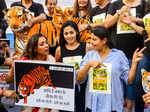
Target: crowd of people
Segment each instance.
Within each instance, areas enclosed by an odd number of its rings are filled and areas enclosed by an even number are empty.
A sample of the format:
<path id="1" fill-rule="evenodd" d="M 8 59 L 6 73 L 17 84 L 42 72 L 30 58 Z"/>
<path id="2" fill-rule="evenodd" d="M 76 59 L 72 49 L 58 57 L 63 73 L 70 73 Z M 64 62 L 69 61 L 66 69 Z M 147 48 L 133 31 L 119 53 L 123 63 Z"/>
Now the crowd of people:
<path id="1" fill-rule="evenodd" d="M 126 102 L 127 106 L 125 112 L 144 112 L 144 104 L 150 104 L 150 93 L 145 93 L 142 86 L 142 75 L 141 70 L 144 69 L 150 73 L 150 35 L 147 31 L 144 26 L 143 17 L 150 12 L 150 0 L 95 0 L 96 6 L 92 8 L 91 0 L 74 0 L 74 4 L 73 8 L 75 12 L 74 17 L 78 17 L 87 20 L 91 22 L 90 24 L 84 24 L 78 25 L 74 22 L 70 20 L 67 21 L 61 26 L 60 31 L 59 42 L 57 42 L 56 46 L 51 47 L 48 43 L 47 37 L 41 34 L 34 34 L 27 42 L 24 51 L 21 56 L 17 56 L 9 57 L 11 55 L 0 55 L 0 65 L 6 64 L 11 66 L 10 70 L 6 79 L 7 82 L 10 83 L 14 81 L 14 75 L 13 60 L 19 59 L 20 60 L 38 60 L 50 62 L 60 63 L 64 63 L 66 64 L 65 60 L 69 60 L 70 56 L 81 60 L 80 67 L 76 69 L 75 100 L 75 112 L 124 112 L 124 105 Z M 20 0 L 22 1 L 12 3 L 10 7 L 16 6 L 20 6 L 25 8 L 34 13 L 35 18 L 31 19 L 27 22 L 27 28 L 31 28 L 35 24 L 47 20 L 52 21 L 55 7 L 56 7 L 59 0 L 43 0 L 47 9 L 48 13 L 45 13 L 43 6 L 35 1 L 31 0 Z M 111 78 L 110 88 L 111 94 L 106 93 L 90 92 L 90 81 L 89 72 L 91 68 L 96 68 L 107 67 L 108 65 L 110 66 Z M 6 9 L 6 1 L 2 0 L 2 2 L 0 5 L 0 38 L 6 38 L 5 32 L 8 25 L 4 18 L 2 10 Z M 64 110 L 56 110 L 44 108 L 32 107 L 22 107 L 22 112 L 69 112 Z M 14 90 L 8 90 L 0 89 L 0 95 L 5 96 L 19 100 L 19 97 Z M 89 43 L 83 42 L 80 41 L 80 32 L 81 32 L 87 29 L 91 31 L 90 35 L 90 39 Z M 4 52 L 10 54 L 10 49 L 3 47 L 5 46 L 1 45 L 3 49 L 0 49 Z M 0 105 L 0 111 L 3 112 L 8 112 L 1 103 Z"/>

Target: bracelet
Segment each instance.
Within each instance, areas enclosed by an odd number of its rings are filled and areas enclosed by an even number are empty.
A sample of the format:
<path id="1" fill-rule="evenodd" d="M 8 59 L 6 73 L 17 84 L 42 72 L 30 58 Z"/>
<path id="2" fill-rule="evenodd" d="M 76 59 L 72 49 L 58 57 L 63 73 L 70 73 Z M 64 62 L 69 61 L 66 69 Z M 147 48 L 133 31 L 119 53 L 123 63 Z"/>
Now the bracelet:
<path id="1" fill-rule="evenodd" d="M 89 23 L 87 26 L 87 30 L 91 30 L 91 25 Z"/>

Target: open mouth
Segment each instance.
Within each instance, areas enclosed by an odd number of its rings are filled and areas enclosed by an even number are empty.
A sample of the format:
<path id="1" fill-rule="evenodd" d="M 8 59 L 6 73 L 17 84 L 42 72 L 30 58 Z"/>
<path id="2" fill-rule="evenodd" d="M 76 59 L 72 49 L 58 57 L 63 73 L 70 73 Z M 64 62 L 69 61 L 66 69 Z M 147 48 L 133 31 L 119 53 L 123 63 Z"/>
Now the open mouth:
<path id="1" fill-rule="evenodd" d="M 27 28 L 27 23 L 23 23 L 20 27 L 16 28 L 11 27 L 13 28 L 10 29 L 14 32 L 22 32 L 25 28 L 26 26 Z"/>

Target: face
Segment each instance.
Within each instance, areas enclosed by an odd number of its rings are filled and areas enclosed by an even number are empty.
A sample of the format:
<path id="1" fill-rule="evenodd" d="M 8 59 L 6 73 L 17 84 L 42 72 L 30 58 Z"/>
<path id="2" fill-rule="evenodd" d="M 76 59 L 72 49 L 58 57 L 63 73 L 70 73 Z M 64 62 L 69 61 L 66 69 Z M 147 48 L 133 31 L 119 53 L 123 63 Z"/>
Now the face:
<path id="1" fill-rule="evenodd" d="M 56 0 L 48 0 L 46 6 L 49 12 L 52 13 L 53 13 L 56 6 Z"/>
<path id="2" fill-rule="evenodd" d="M 85 7 L 88 5 L 88 0 L 78 0 L 78 4 L 80 8 Z"/>
<path id="3" fill-rule="evenodd" d="M 92 45 L 92 47 L 93 49 L 98 51 L 103 49 L 103 47 L 104 47 L 107 40 L 105 37 L 102 41 L 99 37 L 98 37 L 93 34 L 91 36 L 91 41 L 90 41 Z"/>
<path id="4" fill-rule="evenodd" d="M 99 5 L 101 5 L 102 4 L 104 0 L 95 0 L 95 3 Z"/>
<path id="5" fill-rule="evenodd" d="M 72 44 L 77 41 L 76 38 L 76 33 L 75 29 L 70 26 L 68 26 L 64 28 L 64 34 L 63 32 L 64 36 L 65 41 L 66 39 L 67 44 Z"/>
<path id="6" fill-rule="evenodd" d="M 49 48 L 48 43 L 45 37 L 40 37 L 38 41 L 37 53 L 40 55 L 48 55 L 49 53 Z"/>

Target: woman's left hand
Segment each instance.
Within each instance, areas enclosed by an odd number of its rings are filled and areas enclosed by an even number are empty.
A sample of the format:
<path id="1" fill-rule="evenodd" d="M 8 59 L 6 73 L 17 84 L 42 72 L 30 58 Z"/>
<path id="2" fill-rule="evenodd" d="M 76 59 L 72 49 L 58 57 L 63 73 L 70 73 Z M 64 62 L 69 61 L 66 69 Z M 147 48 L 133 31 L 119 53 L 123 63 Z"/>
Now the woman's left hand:
<path id="1" fill-rule="evenodd" d="M 143 47 L 140 51 L 139 48 L 136 49 L 133 55 L 132 61 L 133 63 L 137 63 L 141 60 L 143 59 L 143 52 L 146 48 L 145 46 L 144 49 Z"/>

